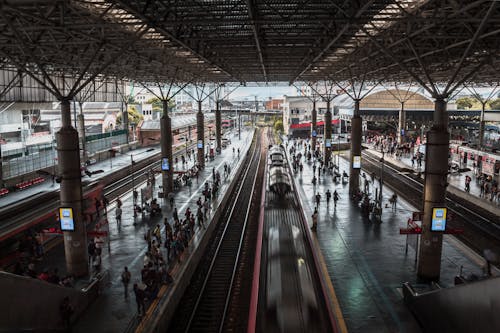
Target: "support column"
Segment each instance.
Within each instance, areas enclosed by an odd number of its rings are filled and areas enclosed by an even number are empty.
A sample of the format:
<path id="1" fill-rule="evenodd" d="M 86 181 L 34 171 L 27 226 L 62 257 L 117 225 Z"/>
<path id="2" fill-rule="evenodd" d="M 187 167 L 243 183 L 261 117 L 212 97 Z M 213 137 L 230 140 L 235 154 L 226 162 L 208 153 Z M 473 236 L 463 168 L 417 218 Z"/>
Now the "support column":
<path id="1" fill-rule="evenodd" d="M 204 151 L 205 147 L 204 142 L 204 116 L 202 112 L 202 100 L 198 101 L 197 123 L 197 153 L 198 165 L 200 168 L 204 168 L 205 164 Z M 200 144 L 201 142 L 201 146 L 200 148 Z"/>
<path id="2" fill-rule="evenodd" d="M 332 148 L 331 149 L 332 141 L 331 139 L 332 135 L 332 126 L 331 124 L 332 120 L 332 116 L 330 108 L 330 100 L 327 100 L 327 109 L 324 118 L 324 159 L 325 165 L 328 165 L 329 161 L 330 161 Z M 329 143 L 330 147 L 327 147 L 327 140 Z"/>
<path id="3" fill-rule="evenodd" d="M 317 133 L 317 114 L 316 105 L 316 101 L 314 98 L 313 102 L 312 117 L 311 137 L 312 142 L 311 147 L 312 145 L 312 150 L 315 151 L 316 149 L 316 145 L 317 137 L 316 137 Z M 316 134 L 316 135 L 312 135 L 314 131 Z"/>
<path id="4" fill-rule="evenodd" d="M 216 106 L 215 117 L 216 125 L 215 127 L 216 135 L 217 151 L 220 152 L 222 151 L 222 127 L 221 129 L 222 123 L 220 106 L 220 102 L 218 99 L 216 102 Z"/>
<path id="5" fill-rule="evenodd" d="M 398 140 L 398 144 L 401 145 L 404 143 L 406 134 L 406 112 L 404 108 L 404 106 L 405 102 L 401 102 L 401 108 L 399 111 L 398 136 L 397 135 Z"/>
<path id="6" fill-rule="evenodd" d="M 1 142 L 0 144 L 0 188 L 2 188 L 4 187 L 3 174 L 3 162 L 2 153 Z"/>
<path id="7" fill-rule="evenodd" d="M 128 113 L 128 103 L 124 102 L 121 103 L 122 111 L 122 119 L 123 129 L 127 131 L 125 131 L 126 137 L 126 143 L 129 144 L 130 140 L 129 130 Z"/>
<path id="8" fill-rule="evenodd" d="M 60 189 L 60 207 L 72 208 L 73 212 L 74 227 L 74 231 L 64 231 L 63 233 L 67 273 L 77 276 L 83 276 L 88 274 L 87 241 L 86 232 L 86 227 L 82 217 L 82 195 L 79 144 L 78 133 L 71 125 L 70 102 L 68 98 L 61 101 L 61 110 L 62 128 L 56 133 L 59 168 L 59 174 L 61 178 Z"/>
<path id="9" fill-rule="evenodd" d="M 169 193 L 173 192 L 173 172 L 174 166 L 172 152 L 172 137 L 171 120 L 168 113 L 168 100 L 163 100 L 163 114 L 160 120 L 161 139 L 160 137 L 162 158 L 167 158 L 168 164 L 168 170 L 162 170 L 162 183 L 164 195 L 165 199 Z"/>
<path id="10" fill-rule="evenodd" d="M 354 113 L 351 119 L 351 146 L 350 155 L 349 194 L 356 193 L 359 188 L 359 180 L 360 168 L 353 168 L 354 156 L 361 156 L 361 150 L 362 128 L 362 119 L 359 113 L 359 108 L 360 100 L 355 98 L 354 103 Z"/>
<path id="11" fill-rule="evenodd" d="M 80 143 L 80 148 L 82 152 L 81 155 L 84 162 L 88 160 L 86 148 L 85 131 L 85 125 L 83 112 L 81 110 L 81 112 L 77 117 L 78 131 Z"/>
<path id="12" fill-rule="evenodd" d="M 484 139 L 485 123 L 484 118 L 484 114 L 485 110 L 486 102 L 482 102 L 482 109 L 480 118 L 479 129 L 479 150 L 483 150 Z"/>
<path id="13" fill-rule="evenodd" d="M 435 102 L 434 123 L 427 135 L 427 139 L 425 160 L 424 202 L 421 240 L 418 263 L 417 274 L 422 279 L 435 281 L 439 280 L 440 274 L 442 243 L 442 234 L 438 232 L 432 232 L 431 229 L 433 208 L 440 207 L 446 207 L 446 201 L 445 201 L 447 182 L 448 164 L 449 140 L 449 135 L 447 127 L 447 119 L 448 115 L 446 109 L 447 104 L 443 97 L 439 96 Z"/>

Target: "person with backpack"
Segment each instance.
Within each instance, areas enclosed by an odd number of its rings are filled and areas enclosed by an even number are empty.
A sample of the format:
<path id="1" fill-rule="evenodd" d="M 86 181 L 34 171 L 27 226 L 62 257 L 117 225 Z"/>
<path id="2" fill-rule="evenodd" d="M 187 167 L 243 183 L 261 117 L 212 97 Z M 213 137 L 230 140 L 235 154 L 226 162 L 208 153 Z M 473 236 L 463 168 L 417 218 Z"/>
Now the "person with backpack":
<path id="1" fill-rule="evenodd" d="M 124 286 L 124 294 L 126 300 L 128 297 L 128 286 L 131 279 L 131 274 L 128 270 L 128 268 L 129 267 L 125 266 L 123 271 L 121 274 L 121 280 Z"/>
<path id="2" fill-rule="evenodd" d="M 338 200 L 339 200 L 339 196 L 337 191 L 335 190 L 333 194 L 334 206 L 335 208 Z"/>

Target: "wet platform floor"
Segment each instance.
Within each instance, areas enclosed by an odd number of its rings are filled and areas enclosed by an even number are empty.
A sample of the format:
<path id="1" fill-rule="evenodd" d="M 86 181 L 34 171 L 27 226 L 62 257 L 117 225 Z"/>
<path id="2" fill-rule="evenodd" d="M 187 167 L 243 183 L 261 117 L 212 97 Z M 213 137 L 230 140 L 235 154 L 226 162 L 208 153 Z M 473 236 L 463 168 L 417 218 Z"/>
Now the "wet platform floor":
<path id="1" fill-rule="evenodd" d="M 421 332 L 420 327 L 403 302 L 401 287 L 403 282 L 408 282 L 417 287 L 428 289 L 417 280 L 416 273 L 415 252 L 411 247 L 405 255 L 406 235 L 399 235 L 399 229 L 406 227 L 407 220 L 416 209 L 400 198 L 396 210 L 392 212 L 391 207 L 383 209 L 381 224 L 371 222 L 361 216 L 361 209 L 349 199 L 348 184 L 334 184 L 331 176 L 322 173 L 316 186 L 312 184 L 313 164 L 303 160 L 304 170 L 294 175 L 306 215 L 310 219 L 315 206 L 314 195 L 320 192 L 321 198 L 319 209 L 318 229 L 314 234 L 323 256 L 349 332 Z M 482 276 L 484 261 L 452 236 L 444 235 L 440 286 L 445 287 L 451 286 L 462 265 L 464 275 L 474 274 Z M 333 204 L 333 199 L 327 206 L 325 193 L 328 189 L 332 192 L 336 189 L 340 196 L 336 208 Z M 385 185 L 382 193 L 384 206 L 394 193 Z M 340 174 L 344 170 L 349 173 L 347 160 L 340 158 Z M 379 185 L 376 179 L 375 187 L 371 184 L 371 192 Z"/>
<path id="2" fill-rule="evenodd" d="M 110 244 L 109 251 L 106 242 L 102 252 L 102 270 L 108 270 L 110 275 L 110 282 L 102 293 L 81 317 L 77 319 L 72 328 L 71 332 L 128 332 L 137 322 L 137 307 L 132 289 L 133 283 L 140 282 L 144 256 L 147 250 L 144 235 L 148 229 L 160 224 L 162 232 L 163 241 L 165 237 L 163 222 L 165 217 L 172 224 L 172 210 L 167 203 L 162 206 L 163 215 L 150 218 L 146 213 L 144 217 L 140 215 L 134 219 L 132 194 L 129 192 L 120 197 L 122 204 L 122 224 L 117 224 L 115 218 L 116 201 L 112 201 L 108 207 L 107 218 L 109 222 Z M 180 217 L 184 217 L 185 211 L 189 206 L 192 212 L 196 212 L 196 200 L 201 196 L 205 181 L 212 181 L 212 173 L 213 167 L 220 172 L 222 179 L 219 196 L 213 200 L 209 220 L 217 207 L 232 178 L 223 179 L 223 167 L 224 163 L 230 164 L 233 175 L 238 165 L 249 147 L 252 140 L 253 130 L 249 131 L 242 131 L 240 140 L 234 133 L 229 133 L 232 143 L 211 161 L 206 162 L 206 168 L 200 172 L 198 180 L 194 179 L 191 186 L 184 186 L 175 193 L 175 203 Z M 36 263 L 36 267 L 39 271 L 44 268 L 59 268 L 60 275 L 64 275 L 65 269 L 64 250 L 62 241 L 58 246 L 46 253 L 42 261 Z M 127 300 L 124 296 L 124 289 L 121 280 L 121 272 L 126 265 L 132 276 Z M 206 231 L 195 226 L 195 234 L 190 242 L 191 246 L 195 246 Z M 156 178 L 155 197 L 161 183 L 160 175 Z M 180 270 L 175 261 L 170 263 L 169 269 Z M 162 245 L 161 251 L 166 258 L 166 250 Z M 180 265 L 190 264 L 188 261 L 182 261 Z M 239 159 L 237 153 L 238 147 L 241 151 Z M 188 166 L 192 165 L 195 161 L 191 160 Z M 181 169 L 180 161 L 176 168 Z M 144 183 L 136 187 L 144 187 Z M 236 152 L 233 154 L 233 146 Z M 173 275 L 175 284 L 175 273 Z"/>

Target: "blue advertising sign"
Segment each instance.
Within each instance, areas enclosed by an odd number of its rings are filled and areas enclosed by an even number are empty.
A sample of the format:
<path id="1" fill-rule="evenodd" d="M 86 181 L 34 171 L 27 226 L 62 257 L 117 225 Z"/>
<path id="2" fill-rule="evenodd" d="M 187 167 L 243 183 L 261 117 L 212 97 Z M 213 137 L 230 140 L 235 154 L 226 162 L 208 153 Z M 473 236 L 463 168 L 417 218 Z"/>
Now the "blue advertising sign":
<path id="1" fill-rule="evenodd" d="M 353 158 L 353 163 L 352 161 L 353 165 L 353 169 L 360 169 L 361 167 L 361 156 L 354 155 Z"/>
<path id="2" fill-rule="evenodd" d="M 313 130 L 312 132 L 312 136 L 315 137 L 317 137 L 317 133 L 316 130 Z"/>
<path id="3" fill-rule="evenodd" d="M 432 215 L 431 231 L 445 231 L 446 227 L 447 208 L 433 208 Z"/>
<path id="4" fill-rule="evenodd" d="M 59 213 L 61 230 L 64 231 L 74 231 L 74 224 L 73 213 L 72 208 L 68 207 L 64 208 L 59 208 Z"/>
<path id="5" fill-rule="evenodd" d="M 200 149 L 204 148 L 203 147 L 203 141 L 202 140 L 198 140 L 197 144 L 197 148 Z"/>
<path id="6" fill-rule="evenodd" d="M 162 162 L 161 165 L 162 171 L 168 171 L 169 169 L 169 163 L 168 158 L 162 158 Z"/>

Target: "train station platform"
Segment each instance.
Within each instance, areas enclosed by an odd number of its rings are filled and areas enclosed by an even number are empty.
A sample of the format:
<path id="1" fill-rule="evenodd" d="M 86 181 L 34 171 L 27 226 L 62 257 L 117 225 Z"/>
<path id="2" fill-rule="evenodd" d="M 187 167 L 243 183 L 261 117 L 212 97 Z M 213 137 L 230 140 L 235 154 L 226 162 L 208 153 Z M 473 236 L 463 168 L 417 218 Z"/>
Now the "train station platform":
<path id="1" fill-rule="evenodd" d="M 500 217 L 500 196 L 497 196 L 496 200 L 490 200 L 491 196 L 485 197 L 480 196 L 481 191 L 479 182 L 477 180 L 473 170 L 469 171 L 457 172 L 451 172 L 448 177 L 449 186 L 447 187 L 447 191 L 462 198 L 472 202 L 477 206 L 492 212 L 496 215 Z M 395 156 L 388 154 L 383 155 L 385 162 L 394 165 L 401 169 L 406 169 L 416 174 L 420 173 L 420 177 L 424 180 L 425 161 L 422 161 L 422 166 L 418 167 L 416 161 L 413 165 L 410 156 L 404 156 L 397 158 Z M 365 147 L 368 147 L 367 151 L 371 154 L 380 158 L 382 158 L 382 153 L 374 148 L 373 146 L 364 144 Z M 470 188 L 469 192 L 465 192 L 465 182 L 466 176 L 471 177 Z"/>
<path id="2" fill-rule="evenodd" d="M 132 197 L 130 192 L 121 198 L 123 214 L 120 228 L 114 219 L 115 202 L 111 202 L 107 215 L 111 216 L 110 223 L 110 252 L 104 250 L 102 260 L 104 268 L 110 270 L 111 282 L 108 288 L 78 321 L 73 328 L 73 332 L 118 332 L 131 331 L 137 322 L 137 308 L 132 288 L 133 283 L 141 281 L 141 271 L 147 247 L 144 236 L 147 230 L 154 228 L 157 224 L 161 224 L 161 232 L 163 239 L 165 234 L 163 219 L 167 218 L 172 225 L 172 210 L 168 203 L 162 206 L 162 216 L 149 218 L 134 220 Z M 236 172 L 237 166 L 250 146 L 253 130 L 242 132 L 240 141 L 235 135 L 230 135 L 232 143 L 211 161 L 206 162 L 206 166 L 200 173 L 197 181 L 193 181 L 192 186 L 183 186 L 175 195 L 175 204 L 180 215 L 184 216 L 185 210 L 189 207 L 192 212 L 196 213 L 196 200 L 201 196 L 205 181 L 212 181 L 212 173 L 213 167 L 222 174 L 224 162 L 232 166 L 232 172 Z M 124 266 L 128 267 L 132 277 L 129 289 L 129 297 L 126 301 L 123 292 L 123 287 L 120 276 Z M 190 265 L 189 261 L 183 261 L 179 262 L 171 262 L 168 268 L 175 282 L 180 277 L 173 273 L 182 271 L 181 267 L 174 266 Z M 221 185 L 219 197 L 224 194 L 232 178 L 228 177 Z M 193 240 L 204 235 L 204 229 L 200 229 L 196 225 Z M 216 199 L 213 203 L 209 222 L 205 222 L 205 227 L 209 224 L 213 213 L 217 207 L 218 202 Z M 240 149 L 240 158 L 233 154 L 232 147 L 236 150 Z M 164 257 L 166 257 L 166 249 L 162 247 Z M 159 176 L 156 184 L 162 184 Z M 159 190 L 157 186 L 155 193 Z"/>
<path id="3" fill-rule="evenodd" d="M 161 236 L 165 240 L 165 230 L 164 221 L 165 217 L 171 225 L 173 211 L 168 202 L 164 202 L 160 199 L 162 214 L 151 217 L 139 214 L 134 219 L 133 208 L 133 198 L 131 190 L 120 197 L 122 204 L 122 222 L 118 224 L 115 217 L 116 200 L 111 201 L 107 210 L 107 218 L 109 229 L 109 249 L 106 243 L 102 251 L 102 266 L 101 271 L 109 271 L 110 282 L 97 299 L 75 322 L 72 326 L 72 332 L 131 332 L 140 322 L 137 312 L 137 306 L 132 288 L 133 284 L 141 282 L 141 270 L 144 266 L 144 258 L 148 248 L 144 236 L 148 230 L 152 230 L 158 223 L 161 227 Z M 213 200 L 210 215 L 205 227 L 211 222 L 211 218 L 219 203 L 231 183 L 232 177 L 222 178 L 224 164 L 231 165 L 233 176 L 252 142 L 253 130 L 241 131 L 241 140 L 236 131 L 225 134 L 231 139 L 232 143 L 213 159 L 206 162 L 204 169 L 200 171 L 197 179 L 193 179 L 191 186 L 185 185 L 175 192 L 174 198 L 179 216 L 184 217 L 185 210 L 189 207 L 195 215 L 197 209 L 196 200 L 201 197 L 205 182 L 212 182 L 212 173 L 214 169 L 220 172 L 222 180 L 218 198 Z M 46 253 L 41 261 L 36 262 L 36 270 L 58 268 L 60 276 L 65 274 L 64 246 L 62 242 L 50 251 Z M 167 268 L 173 278 L 173 286 L 181 278 L 177 275 L 183 271 L 182 267 L 190 265 L 189 259 L 182 256 L 182 260 L 172 260 L 167 264 Z M 128 298 L 124 298 L 124 289 L 121 279 L 121 273 L 126 265 L 131 273 L 131 279 L 129 287 Z M 205 234 L 205 229 L 196 226 L 195 231 L 190 243 L 190 247 L 195 246 Z M 113 160 L 113 168 L 122 168 L 130 164 L 130 154 L 126 156 L 123 160 L 118 157 Z M 109 161 L 91 167 L 106 170 L 98 176 L 102 177 L 111 171 Z M 135 157 L 146 156 L 157 153 L 159 149 L 152 151 L 144 150 L 131 152 Z M 156 179 L 153 197 L 157 199 L 161 183 L 161 174 Z M 145 186 L 145 182 L 135 186 L 138 191 Z M 188 162 L 187 168 L 193 165 L 195 159 L 191 158 Z M 162 245 L 161 250 L 164 258 L 166 258 L 166 250 Z M 181 167 L 181 162 L 176 166 L 178 171 Z M 236 156 L 239 149 L 240 155 Z"/>
<path id="4" fill-rule="evenodd" d="M 135 163 L 160 153 L 160 148 L 157 146 L 153 147 L 149 147 L 139 148 L 118 154 L 113 158 L 100 161 L 87 167 L 88 171 L 95 173 L 90 176 L 86 175 L 82 178 L 82 182 L 99 180 L 104 178 L 110 174 L 116 171 L 130 166 L 131 162 L 131 156 Z M 59 184 L 49 176 L 41 183 L 28 187 L 23 190 L 19 190 L 10 192 L 6 195 L 0 197 L 0 210 L 12 204 L 22 201 L 39 194 L 56 190 L 59 190 Z"/>
<path id="5" fill-rule="evenodd" d="M 409 282 L 420 291 L 429 290 L 429 286 L 418 280 L 416 274 L 416 254 L 412 248 L 405 254 L 406 236 L 399 234 L 399 228 L 406 228 L 407 220 L 416 208 L 399 198 L 395 211 L 385 207 L 393 193 L 386 185 L 383 189 L 383 202 L 382 223 L 374 223 L 363 217 L 359 206 L 349 198 L 349 184 L 334 183 L 331 174 L 321 174 L 316 185 L 312 185 L 313 171 L 313 161 L 309 162 L 302 157 L 303 171 L 293 175 L 307 217 L 312 226 L 311 216 L 316 205 L 315 196 L 318 192 L 321 196 L 317 231 L 312 233 L 313 241 L 321 252 L 338 299 L 343 316 L 349 332 L 420 332 L 421 328 L 403 301 L 402 286 L 403 282 Z M 451 235 L 444 235 L 440 284 L 443 288 L 454 286 L 454 277 L 461 271 L 464 276 L 472 274 L 483 277 L 484 260 Z M 327 204 L 325 194 L 327 190 L 337 191 L 340 197 L 336 207 L 332 200 Z M 340 157 L 340 173 L 349 171 L 348 161 Z M 372 196 L 378 185 L 378 179 L 370 185 Z M 297 152 L 304 154 L 304 147 L 297 147 Z M 294 141 L 286 142 L 288 152 Z"/>

